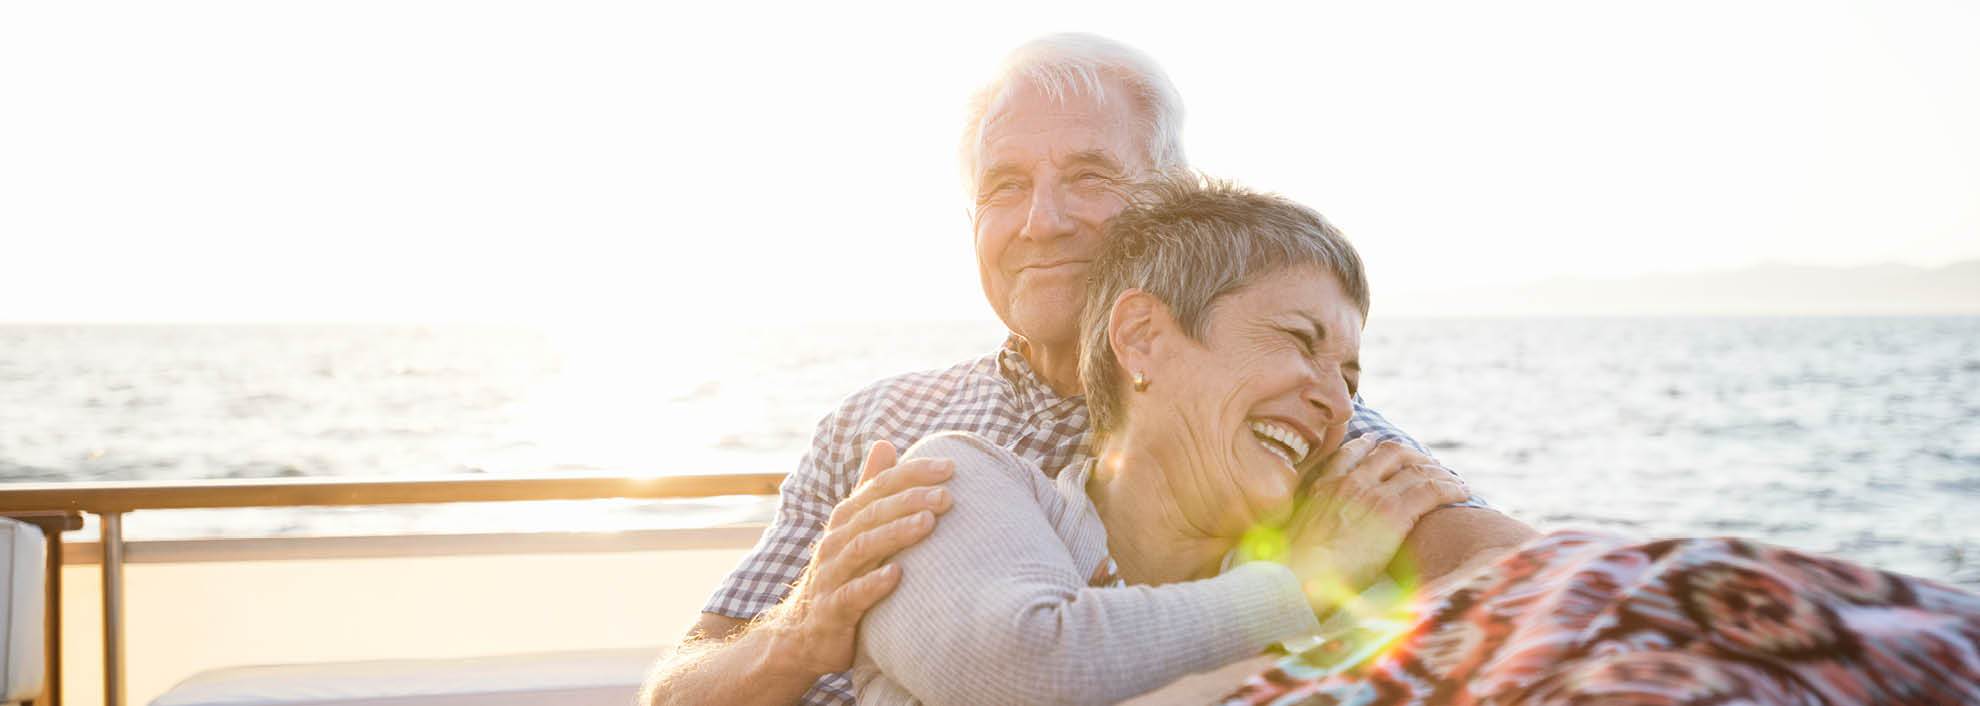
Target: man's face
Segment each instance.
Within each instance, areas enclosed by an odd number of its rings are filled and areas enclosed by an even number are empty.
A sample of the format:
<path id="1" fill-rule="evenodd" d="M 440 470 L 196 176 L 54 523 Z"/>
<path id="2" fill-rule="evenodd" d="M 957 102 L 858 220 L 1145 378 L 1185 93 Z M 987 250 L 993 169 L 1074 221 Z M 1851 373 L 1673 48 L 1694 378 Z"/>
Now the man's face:
<path id="1" fill-rule="evenodd" d="M 1036 345 L 1076 346 L 1078 323 L 1089 265 L 1098 248 L 1107 221 L 1120 212 L 1126 203 L 1126 185 L 1150 167 L 1125 89 L 1117 84 L 1107 87 L 1111 100 L 1103 104 L 1083 95 L 1070 96 L 1062 104 L 1026 86 L 1017 88 L 987 116 L 978 147 L 974 220 L 975 245 L 983 290 L 994 309 L 1009 329 Z"/>

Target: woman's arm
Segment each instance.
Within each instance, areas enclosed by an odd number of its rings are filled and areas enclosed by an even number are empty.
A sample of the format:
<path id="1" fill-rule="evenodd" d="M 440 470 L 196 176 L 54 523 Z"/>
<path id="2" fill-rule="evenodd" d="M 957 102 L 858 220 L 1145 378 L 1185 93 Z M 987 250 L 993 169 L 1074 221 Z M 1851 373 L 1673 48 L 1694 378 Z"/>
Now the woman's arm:
<path id="1" fill-rule="evenodd" d="M 954 459 L 953 506 L 928 539 L 896 556 L 903 575 L 894 595 L 868 613 L 861 627 L 860 647 L 890 679 L 928 703 L 1114 702 L 1157 687 L 1182 674 L 1206 670 L 1253 655 L 1277 641 L 1319 628 L 1293 574 L 1281 565 L 1251 563 L 1211 579 L 1152 587 L 1092 588 L 1086 585 L 1096 551 L 1104 553 L 1104 532 L 1091 517 L 1068 519 L 1063 540 L 1052 522 L 1066 507 L 1052 486 L 1032 465 L 977 437 L 945 433 L 916 444 L 906 457 L 933 456 Z"/>
<path id="2" fill-rule="evenodd" d="M 1273 666 L 1281 658 L 1272 654 L 1265 654 L 1235 662 L 1212 671 L 1189 674 L 1157 689 L 1140 695 L 1130 700 L 1121 702 L 1121 706 L 1166 706 L 1176 704 L 1208 704 L 1217 702 L 1258 673 Z"/>

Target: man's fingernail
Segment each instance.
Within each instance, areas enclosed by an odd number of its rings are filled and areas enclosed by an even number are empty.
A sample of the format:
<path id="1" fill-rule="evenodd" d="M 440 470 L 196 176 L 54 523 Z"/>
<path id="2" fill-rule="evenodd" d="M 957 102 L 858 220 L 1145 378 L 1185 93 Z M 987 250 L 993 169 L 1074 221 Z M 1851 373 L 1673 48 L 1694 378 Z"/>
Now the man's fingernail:
<path id="1" fill-rule="evenodd" d="M 926 501 L 930 503 L 940 503 L 945 499 L 947 492 L 942 488 L 931 488 L 923 491 L 923 496 Z"/>
<path id="2" fill-rule="evenodd" d="M 925 510 L 916 514 L 912 522 L 916 528 L 924 528 L 930 525 L 933 519 L 932 513 Z"/>

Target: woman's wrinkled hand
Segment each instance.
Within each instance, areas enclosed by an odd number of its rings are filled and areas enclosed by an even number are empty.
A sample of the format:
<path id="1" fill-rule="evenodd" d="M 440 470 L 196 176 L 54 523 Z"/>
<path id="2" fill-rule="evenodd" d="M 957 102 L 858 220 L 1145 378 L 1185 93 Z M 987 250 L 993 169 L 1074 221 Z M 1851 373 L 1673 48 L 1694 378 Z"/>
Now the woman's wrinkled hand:
<path id="1" fill-rule="evenodd" d="M 1284 560 L 1299 579 L 1316 612 L 1324 614 L 1350 600 L 1374 582 L 1395 557 L 1405 537 L 1423 516 L 1443 505 L 1465 501 L 1469 496 L 1464 484 L 1434 460 L 1402 443 L 1363 437 L 1342 445 L 1313 471 L 1283 532 L 1286 542 Z"/>

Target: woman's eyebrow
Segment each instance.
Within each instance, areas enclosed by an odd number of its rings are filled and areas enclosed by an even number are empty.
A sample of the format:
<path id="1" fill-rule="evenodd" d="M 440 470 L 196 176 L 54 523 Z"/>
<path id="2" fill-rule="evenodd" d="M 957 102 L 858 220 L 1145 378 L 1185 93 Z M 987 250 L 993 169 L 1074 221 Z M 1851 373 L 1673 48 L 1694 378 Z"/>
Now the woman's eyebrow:
<path id="1" fill-rule="evenodd" d="M 1314 335 L 1315 342 L 1325 342 L 1328 338 L 1328 331 L 1326 325 L 1319 318 L 1303 312 L 1299 315 L 1312 327 Z"/>

